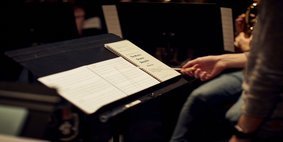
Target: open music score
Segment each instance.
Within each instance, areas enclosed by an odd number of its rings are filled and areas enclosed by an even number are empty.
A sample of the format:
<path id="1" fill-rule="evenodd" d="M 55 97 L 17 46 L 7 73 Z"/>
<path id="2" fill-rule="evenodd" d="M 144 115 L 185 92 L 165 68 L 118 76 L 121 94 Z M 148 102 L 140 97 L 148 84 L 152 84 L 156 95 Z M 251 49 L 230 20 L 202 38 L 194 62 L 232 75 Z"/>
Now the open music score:
<path id="1" fill-rule="evenodd" d="M 127 46 L 123 46 L 125 42 L 119 42 L 119 46 L 126 47 L 129 49 L 123 49 L 124 52 L 120 51 L 116 51 L 123 55 L 128 56 L 135 56 L 135 58 L 128 57 L 127 59 L 119 57 L 79 67 L 69 70 L 61 72 L 38 78 L 39 81 L 49 87 L 57 89 L 58 93 L 63 97 L 86 113 L 89 114 L 96 112 L 99 108 L 118 100 L 146 89 L 165 81 L 180 75 L 181 74 L 150 55 L 137 47 L 132 48 L 133 44 L 126 43 Z M 108 46 L 115 48 L 118 46 L 111 44 Z"/>
<path id="2" fill-rule="evenodd" d="M 160 82 L 140 69 L 134 66 L 121 57 L 116 58 L 80 67 L 70 70 L 54 74 L 39 78 L 38 80 L 49 87 L 57 89 L 59 94 L 63 97 L 68 100 L 88 114 L 93 113 L 101 107 L 107 104 L 115 101 L 125 97 L 129 95 L 133 94 L 159 83 Z"/>

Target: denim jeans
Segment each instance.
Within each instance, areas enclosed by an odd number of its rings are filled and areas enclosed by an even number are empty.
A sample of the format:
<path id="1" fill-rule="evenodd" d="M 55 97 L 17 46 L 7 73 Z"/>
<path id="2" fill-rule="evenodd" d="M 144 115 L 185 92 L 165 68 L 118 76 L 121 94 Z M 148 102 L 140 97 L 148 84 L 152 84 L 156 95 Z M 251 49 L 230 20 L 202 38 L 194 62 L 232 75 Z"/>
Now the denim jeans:
<path id="1" fill-rule="evenodd" d="M 208 140 L 211 141 L 215 140 L 216 141 L 224 137 L 223 136 L 226 132 L 228 136 L 228 131 L 225 130 L 227 126 L 227 130 L 230 122 L 225 119 L 225 115 L 228 110 L 238 99 L 241 94 L 242 90 L 243 75 L 242 71 L 236 71 L 232 72 L 223 74 L 218 77 L 203 84 L 197 88 L 190 94 L 185 102 L 181 111 L 172 136 L 170 142 L 193 142 L 195 141 L 200 142 Z M 234 118 L 232 113 L 237 111 L 239 109 L 233 108 L 234 111 L 229 111 L 229 117 Z"/>

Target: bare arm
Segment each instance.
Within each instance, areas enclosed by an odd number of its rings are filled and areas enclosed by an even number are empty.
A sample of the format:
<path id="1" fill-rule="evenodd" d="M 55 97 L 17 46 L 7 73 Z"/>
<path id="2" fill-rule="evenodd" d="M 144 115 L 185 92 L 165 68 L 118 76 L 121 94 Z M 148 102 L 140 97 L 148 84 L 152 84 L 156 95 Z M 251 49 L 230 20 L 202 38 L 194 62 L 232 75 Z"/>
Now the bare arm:
<path id="1" fill-rule="evenodd" d="M 223 70 L 231 68 L 242 68 L 244 67 L 247 60 L 247 54 L 245 53 L 239 53 L 237 54 L 226 54 L 214 56 L 206 56 L 197 58 L 193 60 L 187 62 L 182 68 L 181 72 L 190 76 L 201 79 L 202 81 L 211 79 L 220 74 Z M 191 68 L 191 70 L 187 70 L 187 68 Z"/>

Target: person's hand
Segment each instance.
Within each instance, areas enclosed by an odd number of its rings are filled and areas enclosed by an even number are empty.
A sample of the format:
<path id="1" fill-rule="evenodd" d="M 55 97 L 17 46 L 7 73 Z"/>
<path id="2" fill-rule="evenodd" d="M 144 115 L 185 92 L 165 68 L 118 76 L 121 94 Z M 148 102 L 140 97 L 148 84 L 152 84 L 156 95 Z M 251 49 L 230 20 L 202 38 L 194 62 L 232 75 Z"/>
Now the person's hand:
<path id="1" fill-rule="evenodd" d="M 240 139 L 233 135 L 230 139 L 229 142 L 251 142 L 251 140 L 249 139 Z"/>
<path id="2" fill-rule="evenodd" d="M 235 25 L 236 35 L 237 35 L 242 32 L 245 32 L 246 26 L 245 17 L 247 16 L 244 14 L 240 14 L 242 15 L 239 15 L 235 21 Z"/>
<path id="3" fill-rule="evenodd" d="M 182 73 L 199 79 L 203 81 L 205 81 L 211 79 L 221 73 L 225 68 L 225 64 L 220 60 L 220 56 L 207 56 L 203 57 L 200 57 L 193 60 L 188 61 L 182 68 L 181 71 Z"/>
<path id="4" fill-rule="evenodd" d="M 236 52 L 246 52 L 250 50 L 250 42 L 252 38 L 252 36 L 248 37 L 247 38 L 244 32 L 240 32 L 242 33 L 239 33 L 237 37 L 235 39 L 234 43 Z"/>

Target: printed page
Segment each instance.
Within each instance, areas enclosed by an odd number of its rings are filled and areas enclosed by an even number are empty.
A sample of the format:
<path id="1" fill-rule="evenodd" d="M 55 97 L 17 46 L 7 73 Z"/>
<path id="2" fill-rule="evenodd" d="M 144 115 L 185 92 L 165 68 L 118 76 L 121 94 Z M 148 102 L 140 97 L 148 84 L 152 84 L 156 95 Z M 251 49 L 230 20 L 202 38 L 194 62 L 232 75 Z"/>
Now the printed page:
<path id="1" fill-rule="evenodd" d="M 123 40 L 121 41 L 105 44 L 105 47 L 113 52 L 118 55 L 125 58 L 127 60 L 143 70 L 157 79 L 162 82 L 180 75 L 180 73 L 163 63 L 151 55 L 141 49 L 134 44 L 127 40 Z"/>
<path id="2" fill-rule="evenodd" d="M 154 78 L 141 70 L 127 61 L 121 57 L 116 58 L 80 67 L 70 70 L 62 72 L 39 78 L 38 80 L 47 86 L 53 88 L 57 89 L 58 93 L 63 97 L 88 114 L 93 113 L 103 106 L 130 95 L 150 87 L 160 82 Z"/>
<path id="3" fill-rule="evenodd" d="M 90 114 L 96 111 L 101 107 L 107 104 L 122 98 L 126 96 L 126 94 L 105 80 L 95 73 L 84 66 L 78 68 L 55 74 L 44 77 L 39 78 L 38 80 L 49 87 L 57 89 L 59 94 L 66 99 L 82 110 L 88 114 Z"/>
<path id="4" fill-rule="evenodd" d="M 133 94 L 160 83 L 160 82 L 137 67 L 127 61 L 121 57 L 116 58 L 89 65 L 88 68 L 90 69 L 106 80 L 111 84 L 126 94 L 129 95 Z"/>

